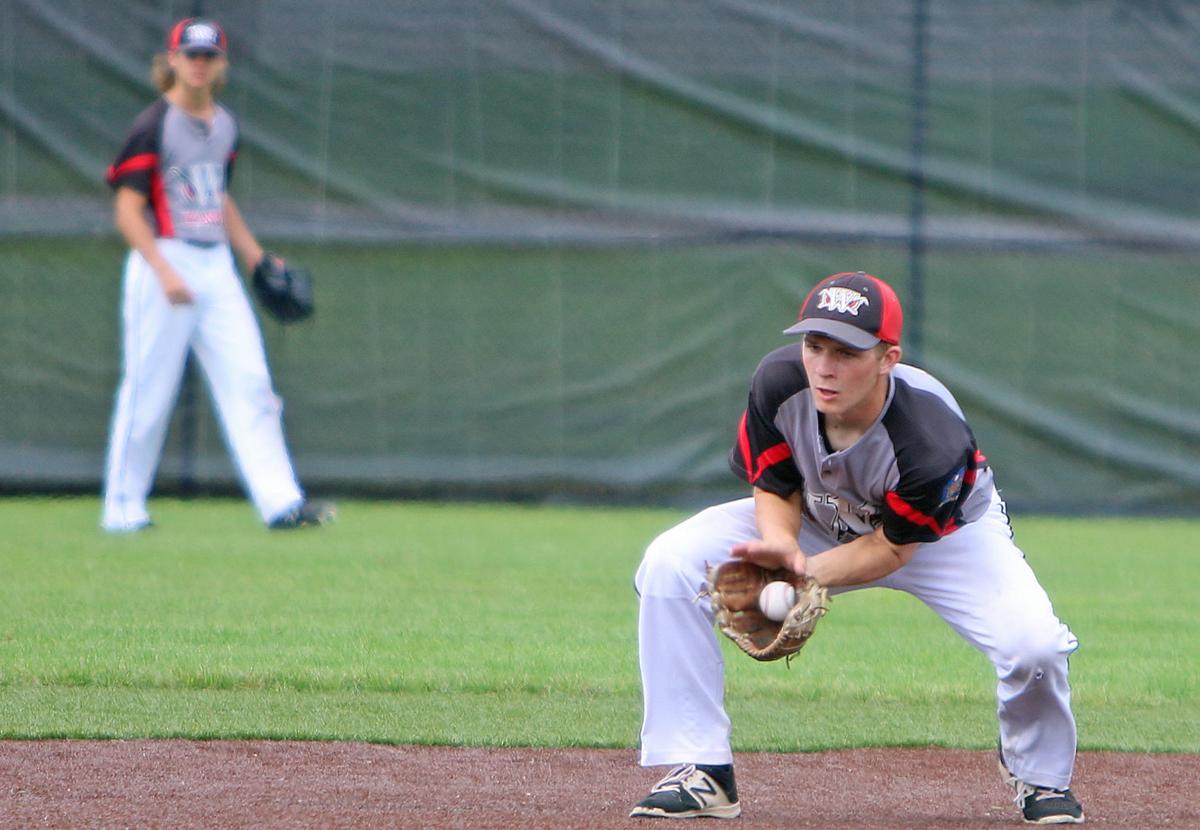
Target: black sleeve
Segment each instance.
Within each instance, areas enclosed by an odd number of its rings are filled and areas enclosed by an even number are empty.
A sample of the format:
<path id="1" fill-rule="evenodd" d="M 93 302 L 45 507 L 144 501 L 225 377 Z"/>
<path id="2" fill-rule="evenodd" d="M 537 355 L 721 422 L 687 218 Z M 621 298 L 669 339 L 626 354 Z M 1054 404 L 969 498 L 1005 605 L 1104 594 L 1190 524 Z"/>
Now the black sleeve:
<path id="1" fill-rule="evenodd" d="M 754 486 L 786 498 L 803 487 L 803 479 L 794 461 L 791 447 L 775 423 L 775 417 L 784 401 L 807 389 L 807 380 L 795 349 L 789 346 L 771 353 L 760 363 L 752 381 L 747 407 L 739 423 L 735 444 L 729 455 L 730 467 L 738 477 Z"/>
<path id="2" fill-rule="evenodd" d="M 971 492 L 978 474 L 986 464 L 986 459 L 977 449 L 974 437 L 968 425 L 947 407 L 929 396 L 925 406 L 906 408 L 902 411 L 919 414 L 919 420 L 913 418 L 898 431 L 893 422 L 887 425 L 894 436 L 906 436 L 896 445 L 899 480 L 895 489 L 887 492 L 882 511 L 883 529 L 887 539 L 896 544 L 937 541 L 963 525 L 962 508 Z M 900 408 L 893 406 L 884 423 Z"/>
<path id="3" fill-rule="evenodd" d="M 161 129 L 167 106 L 165 99 L 159 99 L 136 118 L 125 143 L 114 161 L 107 169 L 106 181 L 113 190 L 123 187 L 128 187 L 150 196 L 153 175 L 159 164 Z"/>
<path id="4" fill-rule="evenodd" d="M 228 193 L 233 174 L 236 160 L 240 147 L 240 123 L 237 117 L 231 111 L 229 116 L 232 118 L 235 130 L 235 137 L 233 146 L 226 161 L 225 170 L 225 189 Z"/>

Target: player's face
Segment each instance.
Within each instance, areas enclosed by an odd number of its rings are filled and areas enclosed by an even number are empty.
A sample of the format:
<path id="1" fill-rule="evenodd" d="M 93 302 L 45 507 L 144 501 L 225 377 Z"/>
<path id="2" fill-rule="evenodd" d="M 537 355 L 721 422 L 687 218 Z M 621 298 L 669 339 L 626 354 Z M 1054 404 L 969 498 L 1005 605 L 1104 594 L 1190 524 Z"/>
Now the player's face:
<path id="1" fill-rule="evenodd" d="M 169 60 L 179 83 L 194 89 L 203 89 L 212 86 L 225 70 L 225 57 L 217 52 L 196 51 L 188 53 L 177 51 L 170 54 Z"/>
<path id="2" fill-rule="evenodd" d="M 877 417 L 887 393 L 887 374 L 899 359 L 900 351 L 898 347 L 854 349 L 836 340 L 821 335 L 807 334 L 803 342 L 803 363 L 816 409 L 831 419 L 869 423 Z"/>

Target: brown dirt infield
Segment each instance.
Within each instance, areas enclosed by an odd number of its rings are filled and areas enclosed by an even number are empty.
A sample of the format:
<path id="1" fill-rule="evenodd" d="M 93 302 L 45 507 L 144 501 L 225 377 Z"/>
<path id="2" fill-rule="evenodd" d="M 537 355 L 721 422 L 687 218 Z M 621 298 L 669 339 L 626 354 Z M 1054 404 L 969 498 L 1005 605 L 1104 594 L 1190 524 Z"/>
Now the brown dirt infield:
<path id="1" fill-rule="evenodd" d="M 107 828 L 111 827 L 230 828 L 634 828 L 661 827 L 665 822 L 626 818 L 627 811 L 662 772 L 639 768 L 632 750 L 550 750 L 417 747 L 315 742 L 134 740 L 130 741 L 0 741 L 0 827 Z M 1001 781 L 991 752 L 932 749 L 887 749 L 795 754 L 746 753 L 737 756 L 738 785 L 744 807 L 738 828 L 995 828 L 1022 825 Z M 1089 824 L 1119 827 L 1200 828 L 1200 756 L 1117 753 L 1081 753 L 1073 789 L 1083 801 Z"/>

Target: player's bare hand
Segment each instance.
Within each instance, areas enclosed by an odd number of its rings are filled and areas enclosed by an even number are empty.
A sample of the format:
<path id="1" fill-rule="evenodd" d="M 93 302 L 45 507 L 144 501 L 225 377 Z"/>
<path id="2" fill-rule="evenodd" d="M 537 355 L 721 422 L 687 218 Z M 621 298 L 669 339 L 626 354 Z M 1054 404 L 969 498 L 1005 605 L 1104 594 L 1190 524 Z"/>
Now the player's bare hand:
<path id="1" fill-rule="evenodd" d="M 195 299 L 194 295 L 185 281 L 175 273 L 167 273 L 159 277 L 161 285 L 168 302 L 172 305 L 184 305 L 193 303 Z"/>
<path id="2" fill-rule="evenodd" d="M 801 576 L 806 575 L 806 557 L 795 543 L 787 544 L 771 543 L 764 540 L 754 540 L 737 544 L 731 548 L 731 555 L 736 559 L 743 559 L 769 569 L 785 568 Z"/>

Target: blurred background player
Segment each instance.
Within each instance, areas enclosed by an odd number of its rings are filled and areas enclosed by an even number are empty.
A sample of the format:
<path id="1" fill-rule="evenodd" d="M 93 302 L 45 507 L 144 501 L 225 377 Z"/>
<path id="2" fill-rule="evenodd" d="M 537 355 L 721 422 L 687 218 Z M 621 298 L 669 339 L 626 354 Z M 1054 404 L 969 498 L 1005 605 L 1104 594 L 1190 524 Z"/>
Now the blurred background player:
<path id="1" fill-rule="evenodd" d="M 105 475 L 102 527 L 111 532 L 134 532 L 151 524 L 146 505 L 189 350 L 193 350 L 209 386 L 237 469 L 263 521 L 274 530 L 320 525 L 332 517 L 331 505 L 306 500 L 294 474 L 281 427 L 282 404 L 272 388 L 261 334 L 233 260 L 234 251 L 248 271 L 265 255 L 227 191 L 239 142 L 238 127 L 233 115 L 215 99 L 227 72 L 227 37 L 217 21 L 188 17 L 169 32 L 167 52 L 154 60 L 154 80 L 163 95 L 135 119 L 129 137 L 106 176 L 115 193 L 115 224 L 130 247 L 123 278 L 123 370 L 111 426 Z"/>
<path id="2" fill-rule="evenodd" d="M 635 578 L 640 601 L 639 638 L 644 701 L 641 764 L 677 766 L 632 810 L 633 817 L 736 817 L 741 809 L 734 779 L 729 719 L 724 706 L 723 665 L 709 603 L 695 601 L 706 584 L 706 567 L 736 558 L 811 576 L 834 593 L 870 587 L 885 587 L 914 594 L 992 662 L 997 678 L 1001 769 L 1025 821 L 1043 824 L 1082 823 L 1082 808 L 1069 789 L 1076 753 L 1076 724 L 1069 704 L 1068 657 L 1078 646 L 1013 540 L 1006 509 L 959 405 L 941 383 L 920 369 L 900 363 L 901 306 L 892 288 L 876 277 L 856 271 L 822 279 L 803 302 L 799 322 L 785 332 L 804 339 L 767 354 L 756 371 L 730 460 L 733 470 L 753 487 L 753 497 L 711 507 L 660 535 L 648 548 Z"/>

